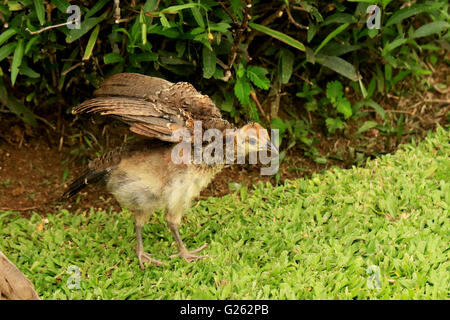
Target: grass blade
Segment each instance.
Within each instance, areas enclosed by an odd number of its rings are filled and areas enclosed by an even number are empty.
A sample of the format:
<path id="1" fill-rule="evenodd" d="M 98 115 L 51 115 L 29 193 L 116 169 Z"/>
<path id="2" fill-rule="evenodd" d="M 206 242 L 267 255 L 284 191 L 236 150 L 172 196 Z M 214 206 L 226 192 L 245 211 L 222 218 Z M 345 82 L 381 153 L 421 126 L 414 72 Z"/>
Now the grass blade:
<path id="1" fill-rule="evenodd" d="M 442 4 L 438 2 L 436 3 L 428 4 L 420 4 L 412 5 L 411 7 L 402 9 L 396 12 L 390 17 L 386 23 L 385 27 L 389 27 L 391 25 L 402 22 L 405 19 L 423 12 L 431 11 L 437 9 L 442 6 Z"/>
<path id="2" fill-rule="evenodd" d="M 11 77 L 12 85 L 14 86 L 17 76 L 19 72 L 19 68 L 22 62 L 24 50 L 24 44 L 23 39 L 19 40 L 16 48 L 15 49 L 12 63 L 11 68 Z"/>
<path id="3" fill-rule="evenodd" d="M 67 9 L 70 5 L 70 3 L 68 1 L 64 0 L 52 0 L 51 3 L 61 12 L 65 14 Z"/>
<path id="4" fill-rule="evenodd" d="M 160 13 L 176 13 L 181 10 L 186 9 L 198 7 L 202 7 L 204 8 L 201 4 L 197 3 L 189 3 L 181 5 L 176 5 L 168 7 L 160 11 Z"/>
<path id="5" fill-rule="evenodd" d="M 326 67 L 348 78 L 353 81 L 358 81 L 358 76 L 355 69 L 353 65 L 341 58 L 336 56 L 328 56 L 321 54 L 317 54 L 316 61 Z"/>
<path id="6" fill-rule="evenodd" d="M 211 78 L 214 74 L 216 70 L 216 56 L 214 52 L 205 46 L 203 46 L 202 54 L 203 62 L 203 77 L 207 79 Z"/>
<path id="7" fill-rule="evenodd" d="M 34 0 L 34 3 L 36 12 L 39 22 L 41 26 L 45 23 L 45 8 L 42 0 Z"/>
<path id="8" fill-rule="evenodd" d="M 0 48 L 0 62 L 5 58 L 10 55 L 11 55 L 15 48 L 16 48 L 17 44 L 17 42 L 13 42 L 5 45 Z"/>
<path id="9" fill-rule="evenodd" d="M 98 24 L 105 19 L 106 15 L 104 13 L 102 16 L 98 17 L 90 18 L 86 19 L 83 21 L 81 23 L 80 29 L 74 29 L 70 31 L 66 38 L 66 43 L 70 43 L 80 38 L 81 37 Z"/>
<path id="10" fill-rule="evenodd" d="M 10 38 L 17 33 L 17 30 L 14 28 L 10 28 L 12 29 L 7 29 L 7 30 L 0 34 L 0 46 L 4 43 Z"/>
<path id="11" fill-rule="evenodd" d="M 199 9 L 197 6 L 191 8 L 192 13 L 199 27 L 204 28 L 205 28 L 205 24 L 203 18 Z M 192 3 L 192 0 L 190 0 L 189 3 Z"/>
<path id="12" fill-rule="evenodd" d="M 283 33 L 264 26 L 257 24 L 253 23 L 249 23 L 249 26 L 253 29 L 259 31 L 268 35 L 293 47 L 301 51 L 305 52 L 306 50 L 304 45 L 299 41 Z"/>
<path id="13" fill-rule="evenodd" d="M 112 52 L 113 53 L 109 53 L 104 56 L 104 63 L 107 64 L 111 64 L 115 63 L 122 62 L 124 61 L 123 57 L 118 53 Z"/>
<path id="14" fill-rule="evenodd" d="M 450 24 L 445 21 L 434 21 L 436 22 L 429 23 L 422 26 L 415 30 L 412 36 L 412 38 L 426 37 L 427 36 L 434 34 L 438 34 L 443 31 L 447 29 L 448 29 L 449 25 Z"/>
<path id="15" fill-rule="evenodd" d="M 336 36 L 345 30 L 349 25 L 349 23 L 345 23 L 329 34 L 321 43 L 316 49 L 314 52 L 314 55 L 318 55 L 316 54 L 331 40 Z"/>
<path id="16" fill-rule="evenodd" d="M 282 49 L 280 55 L 280 80 L 282 84 L 287 84 L 292 74 L 293 70 L 294 59 L 295 59 L 294 55 L 291 51 L 286 49 Z"/>
<path id="17" fill-rule="evenodd" d="M 103 1 L 98 1 L 86 14 L 84 18 L 87 19 L 93 16 L 94 15 L 106 5 L 111 0 L 101 0 Z"/>
<path id="18" fill-rule="evenodd" d="M 83 58 L 81 59 L 85 60 L 89 60 L 89 59 L 92 54 L 93 49 L 97 40 L 100 28 L 100 25 L 97 25 L 94 30 L 93 30 L 86 46 L 85 52 Z"/>

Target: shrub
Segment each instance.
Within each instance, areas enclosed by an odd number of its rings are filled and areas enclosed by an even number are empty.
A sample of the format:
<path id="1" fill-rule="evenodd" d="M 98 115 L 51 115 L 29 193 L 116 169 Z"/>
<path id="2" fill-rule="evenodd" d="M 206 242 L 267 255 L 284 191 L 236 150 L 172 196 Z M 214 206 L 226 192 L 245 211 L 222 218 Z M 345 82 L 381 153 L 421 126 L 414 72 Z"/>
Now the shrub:
<path id="1" fill-rule="evenodd" d="M 349 120 L 361 117 L 361 107 L 371 108 L 383 118 L 384 112 L 373 97 L 395 90 L 395 85 L 406 77 L 420 78 L 431 73 L 424 60 L 435 65 L 441 47 L 448 47 L 448 1 L 419 1 L 413 4 L 405 1 L 373 0 L 332 1 L 288 0 L 271 2 L 234 0 L 227 2 L 205 0 L 87 1 L 77 2 L 81 15 L 80 29 L 71 29 L 67 26 L 51 27 L 66 22 L 75 11 L 66 12 L 69 6 L 76 3 L 64 0 L 40 1 L 22 0 L 6 2 L 0 5 L 0 17 L 4 26 L 0 36 L 0 102 L 30 125 L 37 124 L 33 114 L 53 115 L 55 105 L 59 105 L 59 113 L 69 111 L 72 106 L 88 96 L 104 77 L 119 72 L 137 72 L 166 78 L 173 81 L 191 81 L 203 92 L 210 94 L 226 115 L 234 120 L 271 121 L 271 127 L 281 129 L 282 136 L 307 147 L 312 145 L 310 119 L 303 118 L 304 114 L 314 114 L 332 133 L 343 128 Z M 293 110 L 283 106 L 280 99 L 283 94 L 300 99 Z M 380 29 L 367 27 L 367 22 L 380 24 Z M 376 11 L 367 10 L 372 3 L 379 6 Z M 365 130 L 377 124 L 373 122 L 363 124 Z M 346 96 L 347 88 L 354 93 L 352 100 Z"/>

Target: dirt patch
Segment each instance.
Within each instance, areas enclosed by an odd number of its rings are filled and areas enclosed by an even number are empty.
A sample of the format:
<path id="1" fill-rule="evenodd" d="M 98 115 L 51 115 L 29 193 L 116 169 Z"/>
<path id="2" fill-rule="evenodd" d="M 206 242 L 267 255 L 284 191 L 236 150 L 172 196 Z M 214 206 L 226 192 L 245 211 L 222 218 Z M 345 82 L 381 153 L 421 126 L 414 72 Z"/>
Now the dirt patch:
<path id="1" fill-rule="evenodd" d="M 40 120 L 40 126 L 33 129 L 17 120 L 15 116 L 4 113 L 1 118 L 0 135 L 0 210 L 16 210 L 28 214 L 33 211 L 43 214 L 51 213 L 63 208 L 75 211 L 93 208 L 98 209 L 120 208 L 116 201 L 101 186 L 92 186 L 71 201 L 61 202 L 60 197 L 68 183 L 81 172 L 88 159 L 92 158 L 113 146 L 121 144 L 126 138 L 127 130 L 104 123 L 76 122 L 69 116 L 63 120 L 58 131 L 52 123 L 60 123 L 60 119 L 52 119 Z M 314 172 L 336 166 L 347 168 L 357 164 L 364 164 L 365 159 L 392 152 L 401 144 L 410 142 L 411 136 L 421 139 L 438 124 L 446 125 L 450 106 L 449 77 L 449 67 L 445 64 L 438 66 L 432 78 L 427 79 L 435 88 L 426 92 L 417 92 L 406 82 L 402 84 L 404 92 L 411 92 L 410 96 L 398 97 L 390 94 L 380 103 L 387 112 L 387 116 L 394 125 L 400 114 L 404 117 L 404 124 L 401 135 L 387 134 L 376 129 L 372 129 L 360 135 L 355 135 L 360 123 L 367 120 L 383 121 L 369 109 L 367 119 L 361 118 L 349 124 L 343 132 L 332 136 L 321 134 L 320 128 L 316 128 L 318 142 L 315 146 L 321 156 L 329 158 L 326 164 L 321 164 L 306 156 L 300 148 L 290 149 L 280 167 L 281 173 L 279 181 L 311 175 Z M 258 166 L 243 165 L 225 168 L 201 194 L 201 198 L 212 196 L 221 196 L 235 191 L 239 185 L 251 186 L 259 181 L 275 183 L 275 178 L 260 175 Z M 447 85 L 446 89 L 439 88 L 439 83 Z"/>

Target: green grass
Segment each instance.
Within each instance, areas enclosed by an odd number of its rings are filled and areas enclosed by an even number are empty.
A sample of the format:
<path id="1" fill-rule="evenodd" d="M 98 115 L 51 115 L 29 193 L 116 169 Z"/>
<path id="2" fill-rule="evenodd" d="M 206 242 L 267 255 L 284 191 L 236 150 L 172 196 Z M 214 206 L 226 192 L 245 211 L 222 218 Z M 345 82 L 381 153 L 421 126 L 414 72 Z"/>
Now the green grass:
<path id="1" fill-rule="evenodd" d="M 160 214 L 143 229 L 146 250 L 153 253 L 157 259 L 168 261 L 169 265 L 162 267 L 149 266 L 145 271 L 140 271 L 134 249 L 135 245 L 133 223 L 129 212 L 90 212 L 77 216 L 67 211 L 48 215 L 48 224 L 37 213 L 28 220 L 13 212 L 0 213 L 0 249 L 31 279 L 43 299 L 330 299 L 449 299 L 449 269 L 450 143 L 450 131 L 439 128 L 423 142 L 406 146 L 396 153 L 369 162 L 366 167 L 347 170 L 335 169 L 308 179 L 292 181 L 276 188 L 260 184 L 252 191 L 202 201 L 186 215 L 181 232 L 187 246 L 193 248 L 209 242 L 206 252 L 218 256 L 189 264 L 180 259 L 170 260 L 167 256 L 177 251 L 173 239 Z M 66 271 L 71 264 L 81 269 L 80 290 L 71 290 L 66 286 L 70 276 Z M 377 289 L 367 285 L 372 268 L 379 267 L 381 288 Z"/>

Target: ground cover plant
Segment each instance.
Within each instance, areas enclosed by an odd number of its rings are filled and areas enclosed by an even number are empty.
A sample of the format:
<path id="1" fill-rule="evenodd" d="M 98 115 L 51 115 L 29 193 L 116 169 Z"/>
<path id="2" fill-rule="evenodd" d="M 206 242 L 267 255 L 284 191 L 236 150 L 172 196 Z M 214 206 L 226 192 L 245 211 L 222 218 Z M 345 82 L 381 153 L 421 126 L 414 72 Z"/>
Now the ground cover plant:
<path id="1" fill-rule="evenodd" d="M 242 188 L 232 195 L 200 201 L 192 208 L 181 228 L 187 247 L 193 247 L 209 242 L 208 253 L 218 256 L 189 264 L 180 259 L 170 260 L 167 256 L 175 252 L 176 248 L 161 216 L 157 215 L 144 229 L 144 245 L 159 259 L 169 261 L 166 267 L 149 267 L 141 272 L 135 257 L 133 223 L 129 212 L 100 211 L 92 210 L 77 215 L 67 210 L 43 216 L 34 213 L 29 219 L 14 211 L 0 211 L 0 248 L 32 281 L 43 299 L 328 299 L 449 299 L 449 278 L 450 132 L 448 128 L 440 127 L 421 142 L 403 146 L 394 154 L 368 161 L 364 168 L 341 169 L 337 167 L 307 179 L 292 180 L 276 187 L 260 184 L 252 190 Z"/>
<path id="2" fill-rule="evenodd" d="M 119 72 L 137 72 L 165 78 L 172 81 L 189 81 L 204 93 L 211 95 L 226 117 L 239 124 L 249 120 L 261 122 L 280 130 L 284 149 L 297 148 L 318 163 L 326 163 L 330 158 L 319 154 L 317 134 L 365 135 L 372 129 L 395 140 L 416 131 L 407 124 L 407 118 L 416 118 L 415 113 L 388 107 L 392 96 L 402 99 L 411 95 L 401 83 L 405 78 L 416 86 L 432 90 L 446 90 L 446 79 L 430 84 L 429 77 L 439 66 L 438 62 L 448 63 L 449 18 L 447 1 L 393 1 L 389 0 L 339 1 L 286 0 L 266 2 L 255 0 L 212 1 L 208 0 L 84 1 L 51 0 L 45 1 L 20 0 L 0 3 L 0 19 L 3 25 L 0 35 L 0 100 L 4 112 L 15 114 L 29 126 L 45 124 L 63 135 L 64 120 L 72 107 L 88 97 L 104 78 Z M 75 13 L 74 4 L 79 5 L 80 29 L 53 26 L 66 23 Z M 367 10 L 372 5 L 377 5 L 378 10 Z"/>

